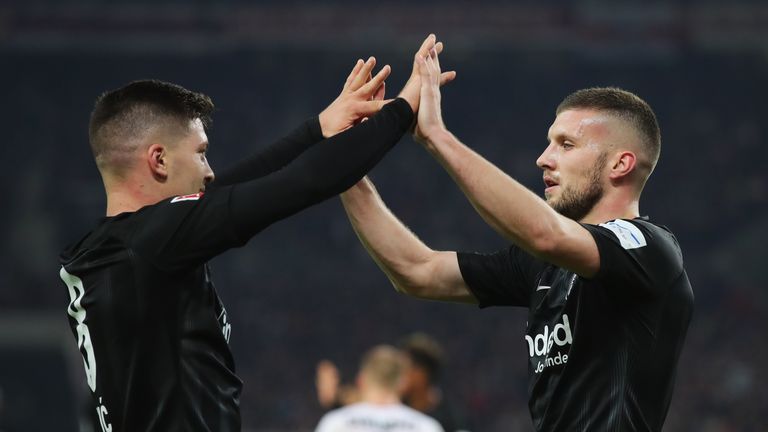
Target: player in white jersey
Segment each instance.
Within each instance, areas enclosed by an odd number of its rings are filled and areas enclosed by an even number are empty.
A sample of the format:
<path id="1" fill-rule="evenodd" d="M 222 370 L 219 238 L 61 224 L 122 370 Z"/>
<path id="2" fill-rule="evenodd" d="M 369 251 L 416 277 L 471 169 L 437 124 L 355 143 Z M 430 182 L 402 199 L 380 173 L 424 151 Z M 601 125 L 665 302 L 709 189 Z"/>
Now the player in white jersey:
<path id="1" fill-rule="evenodd" d="M 404 365 L 403 355 L 392 346 L 380 345 L 371 349 L 363 358 L 357 380 L 361 401 L 329 412 L 320 421 L 315 432 L 375 432 L 379 431 L 394 432 L 443 432 L 444 430 L 436 420 L 402 404 L 399 398 L 399 388 L 402 384 Z"/>

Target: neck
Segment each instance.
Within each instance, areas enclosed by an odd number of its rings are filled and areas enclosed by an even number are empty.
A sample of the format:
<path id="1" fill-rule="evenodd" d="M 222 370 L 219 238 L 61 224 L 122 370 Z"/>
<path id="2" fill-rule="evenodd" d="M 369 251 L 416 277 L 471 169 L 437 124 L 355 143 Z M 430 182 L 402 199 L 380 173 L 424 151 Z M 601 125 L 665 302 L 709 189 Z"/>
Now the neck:
<path id="1" fill-rule="evenodd" d="M 605 197 L 608 199 L 601 199 L 584 218 L 580 219 L 578 222 L 590 224 L 598 224 L 617 219 L 631 219 L 639 217 L 639 197 Z"/>
<path id="2" fill-rule="evenodd" d="M 388 389 L 376 388 L 366 388 L 361 391 L 361 401 L 368 403 L 379 405 L 391 405 L 400 403 L 400 399 L 394 391 Z"/>
<path id="3" fill-rule="evenodd" d="M 157 190 L 153 191 L 140 181 L 124 181 L 120 182 L 105 182 L 105 188 L 107 192 L 107 203 L 106 216 L 114 216 L 121 213 L 134 212 L 148 205 L 155 204 L 164 198 L 157 195 Z"/>
<path id="4" fill-rule="evenodd" d="M 409 395 L 407 401 L 410 407 L 422 412 L 429 412 L 440 403 L 440 392 L 432 387 L 427 387 L 420 391 L 416 391 Z"/>

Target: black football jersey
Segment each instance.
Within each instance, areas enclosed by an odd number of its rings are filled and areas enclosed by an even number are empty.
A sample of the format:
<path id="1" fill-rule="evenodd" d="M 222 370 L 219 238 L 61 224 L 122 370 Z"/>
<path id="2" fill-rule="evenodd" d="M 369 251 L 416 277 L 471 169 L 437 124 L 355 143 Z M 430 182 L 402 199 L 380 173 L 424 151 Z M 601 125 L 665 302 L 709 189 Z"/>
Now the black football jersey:
<path id="1" fill-rule="evenodd" d="M 413 121 L 413 114 L 407 102 L 399 98 L 363 123 L 325 140 L 316 117 L 272 146 L 241 162 L 220 176 L 202 193 L 173 197 L 135 211 L 101 219 L 93 230 L 61 254 L 60 276 L 69 293 L 68 320 L 83 358 L 88 385 L 94 395 L 100 430 L 106 432 L 240 431 L 239 397 L 242 385 L 237 375 L 228 343 L 232 330 L 226 311 L 212 283 L 207 261 L 228 249 L 241 246 L 266 226 L 348 189 L 368 172 L 398 141 Z"/>
<path id="2" fill-rule="evenodd" d="M 481 307 L 500 305 L 528 307 L 528 321 L 522 348 L 529 358 L 529 407 L 536 431 L 661 431 L 671 399 L 677 363 L 693 310 L 693 293 L 684 268 L 680 248 L 675 238 L 666 228 L 652 224 L 646 218 L 616 220 L 598 225 L 584 225 L 596 241 L 600 255 L 600 271 L 592 279 L 585 279 L 572 272 L 536 259 L 516 246 L 491 254 L 459 253 L 459 263 L 462 274 Z"/>
<path id="3" fill-rule="evenodd" d="M 234 362 L 227 344 L 232 330 L 226 312 L 212 283 L 206 260 L 225 249 L 242 243 L 234 234 L 230 224 L 220 223 L 229 219 L 226 188 L 207 193 L 173 198 L 135 212 L 102 219 L 95 229 L 78 244 L 64 254 L 60 276 L 69 289 L 70 304 L 67 310 L 84 362 L 88 384 L 96 399 L 98 416 L 104 430 L 133 431 L 235 431 L 240 429 L 238 402 L 242 384 L 235 374 Z"/>

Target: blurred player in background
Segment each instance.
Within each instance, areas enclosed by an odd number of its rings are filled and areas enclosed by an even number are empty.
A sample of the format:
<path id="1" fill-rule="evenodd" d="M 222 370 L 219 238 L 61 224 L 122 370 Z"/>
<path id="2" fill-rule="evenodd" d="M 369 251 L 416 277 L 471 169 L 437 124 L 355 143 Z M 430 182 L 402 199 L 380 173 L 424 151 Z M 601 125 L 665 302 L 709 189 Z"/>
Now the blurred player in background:
<path id="1" fill-rule="evenodd" d="M 440 385 L 445 361 L 445 354 L 441 345 L 432 337 L 424 333 L 413 333 L 404 338 L 399 345 L 406 359 L 406 369 L 404 383 L 401 393 L 402 399 L 407 405 L 436 419 L 446 431 L 453 432 L 466 429 L 462 424 L 460 418 L 445 398 Z"/>
<path id="2" fill-rule="evenodd" d="M 340 96 L 320 115 L 307 121 L 286 137 L 215 177 L 206 157 L 208 142 L 206 132 L 214 105 L 207 96 L 162 81 L 138 81 L 104 94 L 97 100 L 90 120 L 90 144 L 107 193 L 107 212 L 92 231 L 62 253 L 60 275 L 69 292 L 70 324 L 84 361 L 88 386 L 93 394 L 100 428 L 105 432 L 164 431 L 240 431 L 239 399 L 242 383 L 236 375 L 228 343 L 232 330 L 226 311 L 213 286 L 207 261 L 228 249 L 243 246 L 250 238 L 271 224 L 337 194 L 353 185 L 393 147 L 412 123 L 418 107 L 420 84 L 416 67 L 397 100 L 383 102 L 384 82 L 390 70 L 387 65 L 371 79 L 375 58 L 358 62 L 347 79 Z M 442 49 L 432 35 L 425 40 L 416 57 L 425 56 L 430 48 Z M 353 127 L 364 116 L 369 120 Z"/>
<path id="3" fill-rule="evenodd" d="M 399 394 L 406 369 L 405 359 L 402 353 L 394 347 L 381 345 L 370 350 L 363 358 L 356 381 L 359 397 L 359 401 L 329 412 L 323 417 L 316 428 L 316 432 L 443 432 L 442 428 L 436 420 L 401 403 Z"/>
<path id="4" fill-rule="evenodd" d="M 405 404 L 437 420 L 445 431 L 453 432 L 467 429 L 460 426 L 461 422 L 455 412 L 445 400 L 439 383 L 444 363 L 444 350 L 435 339 L 424 333 L 414 333 L 405 337 L 399 345 L 405 361 L 399 396 Z M 338 369 L 330 360 L 323 360 L 317 365 L 316 381 L 317 397 L 321 407 L 327 410 L 341 407 L 360 401 L 360 395 L 356 386 L 342 383 Z"/>
<path id="5" fill-rule="evenodd" d="M 677 241 L 670 231 L 639 215 L 640 194 L 659 157 L 660 133 L 655 115 L 648 104 L 633 94 L 613 87 L 580 90 L 566 97 L 556 110 L 556 117 L 547 135 L 548 145 L 536 163 L 543 171 L 546 202 L 460 142 L 446 128 L 441 117 L 438 52 L 432 50 L 429 57 L 417 59 L 422 75 L 422 93 L 416 136 L 447 170 L 482 217 L 512 244 L 509 248 L 490 254 L 433 251 L 418 239 L 386 207 L 367 178 L 341 196 L 347 213 L 364 246 L 390 279 L 397 290 L 421 298 L 472 303 L 482 306 L 503 305 L 526 307 L 529 311 L 524 348 L 529 357 L 529 406 L 536 431 L 660 431 L 669 408 L 678 359 L 692 314 L 693 296 Z"/>

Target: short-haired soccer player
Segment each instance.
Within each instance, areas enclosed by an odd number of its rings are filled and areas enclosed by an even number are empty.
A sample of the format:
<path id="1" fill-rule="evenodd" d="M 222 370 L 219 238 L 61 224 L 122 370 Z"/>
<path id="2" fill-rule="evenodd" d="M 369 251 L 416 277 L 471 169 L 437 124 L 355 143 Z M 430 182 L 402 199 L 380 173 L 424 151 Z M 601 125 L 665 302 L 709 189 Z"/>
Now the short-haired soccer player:
<path id="1" fill-rule="evenodd" d="M 640 194 L 659 157 L 660 135 L 656 117 L 649 105 L 634 94 L 615 88 L 594 88 L 577 91 L 564 99 L 548 132 L 548 145 L 537 161 L 546 187 L 543 200 L 462 143 L 446 129 L 440 113 L 439 62 L 436 50 L 418 61 L 422 75 L 422 91 L 416 136 L 449 173 L 485 221 L 512 244 L 506 249 L 488 254 L 435 251 L 426 246 L 388 210 L 367 178 L 341 196 L 350 220 L 366 248 L 399 291 L 421 298 L 472 303 L 485 307 L 494 305 L 527 307 L 528 321 L 523 347 L 529 358 L 529 406 L 536 431 L 661 431 L 670 403 L 676 367 L 692 312 L 693 295 L 677 240 L 668 229 L 639 214 Z"/>
<path id="2" fill-rule="evenodd" d="M 239 396 L 243 385 L 235 373 L 234 362 L 228 344 L 232 326 L 212 283 L 206 261 L 230 248 L 242 246 L 266 226 L 348 189 L 379 161 L 410 126 L 418 106 L 420 87 L 416 67 L 399 98 L 391 102 L 381 101 L 388 65 L 370 79 L 376 59 L 357 62 L 340 95 L 328 108 L 283 139 L 215 177 L 208 163 L 206 128 L 213 105 L 208 97 L 162 81 L 137 81 L 98 97 L 90 122 L 90 142 L 107 194 L 106 216 L 89 233 L 62 253 L 60 275 L 68 290 L 70 324 L 84 361 L 88 385 L 94 398 L 102 432 L 240 431 Z M 423 56 L 432 48 L 442 49 L 431 34 L 418 51 Z M 352 127 L 363 116 L 370 120 Z"/>
<path id="3" fill-rule="evenodd" d="M 316 428 L 316 432 L 443 432 L 443 429 L 436 420 L 402 403 L 399 394 L 403 382 L 406 369 L 405 359 L 402 352 L 390 346 L 380 345 L 369 350 L 363 358 L 357 378 L 357 385 L 360 401 L 329 412 L 323 417 Z"/>

